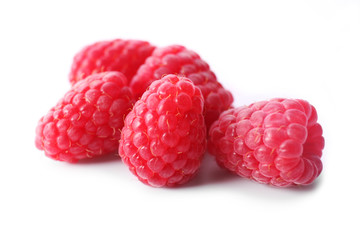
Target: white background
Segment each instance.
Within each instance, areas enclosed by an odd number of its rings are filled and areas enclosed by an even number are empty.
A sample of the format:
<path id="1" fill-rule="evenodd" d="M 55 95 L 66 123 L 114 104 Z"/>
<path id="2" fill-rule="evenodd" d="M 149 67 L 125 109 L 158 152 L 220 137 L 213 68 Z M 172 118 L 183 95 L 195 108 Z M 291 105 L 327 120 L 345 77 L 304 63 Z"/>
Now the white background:
<path id="1" fill-rule="evenodd" d="M 360 160 L 359 153 L 359 123 L 360 37 L 360 1 L 350 0 L 315 1 L 225 1 L 84 1 L 0 1 L 0 151 L 0 239 L 210 239 L 325 239 L 331 237 L 335 239 L 359 239 L 360 196 L 359 191 Z M 284 189 L 270 187 L 231 175 L 216 166 L 213 157 L 206 155 L 198 177 L 185 186 L 173 189 L 157 189 L 142 185 L 113 154 L 89 163 L 69 164 L 52 160 L 36 149 L 34 144 L 35 130 L 38 119 L 48 111 L 69 88 L 68 75 L 73 55 L 84 46 L 93 42 L 112 38 L 145 39 L 159 46 L 182 44 L 196 51 L 209 63 L 223 85 L 232 91 L 237 106 L 274 97 L 304 98 L 317 108 L 326 143 L 323 157 L 324 171 L 312 186 Z"/>

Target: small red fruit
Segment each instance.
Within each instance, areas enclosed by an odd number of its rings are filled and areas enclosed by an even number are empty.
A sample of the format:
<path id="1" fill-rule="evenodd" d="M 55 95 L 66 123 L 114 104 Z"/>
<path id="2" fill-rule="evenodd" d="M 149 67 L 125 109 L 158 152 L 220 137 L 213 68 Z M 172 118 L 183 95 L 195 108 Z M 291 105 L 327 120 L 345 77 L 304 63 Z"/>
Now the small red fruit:
<path id="1" fill-rule="evenodd" d="M 131 81 L 130 85 L 136 97 L 140 97 L 150 84 L 154 81 L 160 79 L 163 75 L 170 74 L 174 74 L 188 78 L 200 89 L 204 99 L 204 104 L 205 108 L 204 113 L 206 125 L 208 128 L 211 126 L 212 122 L 216 120 L 222 111 L 229 109 L 233 101 L 233 97 L 231 93 L 225 89 L 223 87 L 217 80 L 216 75 L 210 70 L 209 66 L 198 54 L 179 45 L 172 45 L 165 47 L 155 49 L 151 56 L 147 58 L 145 62 L 138 70 L 136 74 Z"/>
<path id="2" fill-rule="evenodd" d="M 127 115 L 121 137 L 119 149 L 119 154 L 132 173 L 137 176 L 140 181 L 153 187 L 172 186 L 183 184 L 193 177 L 198 170 L 206 147 L 206 131 L 203 114 L 203 109 L 204 101 L 200 91 L 188 78 L 171 75 L 167 75 L 160 80 L 154 81 L 149 88 L 136 103 L 132 111 Z"/>
<path id="3" fill-rule="evenodd" d="M 274 99 L 272 100 L 259 102 L 246 106 L 228 110 L 222 113 L 219 118 L 212 126 L 210 130 L 210 139 L 208 147 L 210 153 L 216 156 L 217 163 L 221 166 L 243 177 L 249 178 L 258 182 L 270 184 L 275 186 L 284 187 L 294 185 L 305 185 L 310 184 L 318 177 L 322 170 L 322 163 L 320 159 L 322 155 L 322 151 L 324 147 L 324 139 L 322 135 L 322 129 L 319 123 L 317 123 L 317 113 L 314 107 L 304 100 L 282 99 Z"/>
<path id="4" fill-rule="evenodd" d="M 155 47 L 145 41 L 116 39 L 109 41 L 100 41 L 87 46 L 75 55 L 69 76 L 70 84 L 74 84 L 78 81 L 83 79 L 92 74 L 107 71 L 118 71 L 124 74 L 130 81 L 140 66 L 144 63 L 146 58 L 151 55 Z"/>
<path id="5" fill-rule="evenodd" d="M 75 162 L 81 159 L 90 158 L 114 151 L 118 148 L 118 143 L 126 114 L 130 111 L 134 100 L 131 90 L 127 85 L 127 79 L 121 72 L 105 72 L 92 75 L 76 83 L 64 96 L 38 123 L 35 142 L 38 149 L 43 150 L 47 156 L 60 161 Z"/>

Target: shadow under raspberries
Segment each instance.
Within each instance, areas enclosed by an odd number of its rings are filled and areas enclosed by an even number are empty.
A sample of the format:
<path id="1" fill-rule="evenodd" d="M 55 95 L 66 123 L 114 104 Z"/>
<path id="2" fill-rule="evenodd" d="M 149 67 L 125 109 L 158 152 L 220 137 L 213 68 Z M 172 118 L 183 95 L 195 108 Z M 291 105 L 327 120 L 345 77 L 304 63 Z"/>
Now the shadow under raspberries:
<path id="1" fill-rule="evenodd" d="M 271 192 L 279 190 L 279 191 L 292 192 L 311 192 L 317 189 L 321 184 L 322 177 L 321 176 L 317 179 L 310 185 L 297 185 L 284 188 L 272 186 L 271 185 L 261 184 L 246 178 L 243 178 L 229 171 L 218 166 L 216 162 L 214 157 L 208 153 L 206 153 L 197 175 L 187 183 L 176 188 L 185 188 L 198 187 L 210 185 L 224 185 L 224 188 L 235 188 L 239 190 L 246 191 L 247 188 L 251 189 L 255 187 L 257 191 L 264 188 Z"/>
<path id="2" fill-rule="evenodd" d="M 321 185 L 322 179 L 321 174 L 314 182 L 309 185 L 299 185 L 291 186 L 285 189 L 291 190 L 289 191 L 304 192 L 308 192 L 312 191 L 316 189 Z"/>
<path id="3" fill-rule="evenodd" d="M 76 164 L 84 164 L 82 165 L 91 164 L 98 164 L 110 162 L 116 161 L 120 161 L 121 163 L 121 159 L 120 156 L 116 153 L 118 152 L 114 152 L 104 155 L 100 156 L 89 159 L 83 159 L 79 160 Z"/>
<path id="4" fill-rule="evenodd" d="M 242 179 L 236 175 L 230 172 L 225 169 L 220 168 L 217 164 L 214 158 L 214 157 L 207 153 L 206 153 L 203 160 L 198 173 L 187 183 L 178 187 L 183 188 L 192 187 L 196 187 L 215 184 L 222 184 L 228 182 L 241 181 Z"/>

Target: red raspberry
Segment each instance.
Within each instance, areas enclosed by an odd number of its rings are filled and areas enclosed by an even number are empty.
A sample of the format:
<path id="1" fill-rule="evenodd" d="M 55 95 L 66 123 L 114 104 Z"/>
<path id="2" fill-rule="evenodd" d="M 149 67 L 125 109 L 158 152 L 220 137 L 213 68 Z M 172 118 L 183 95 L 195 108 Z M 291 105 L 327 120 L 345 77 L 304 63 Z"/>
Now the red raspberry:
<path id="1" fill-rule="evenodd" d="M 98 73 L 106 71 L 120 71 L 130 80 L 136 72 L 140 65 L 142 65 L 147 57 L 151 55 L 155 47 L 146 41 L 134 40 L 128 40 L 117 39 L 110 41 L 100 41 L 87 46 L 75 55 L 69 76 L 69 80 L 73 84 L 82 79 L 94 73 Z"/>
<path id="2" fill-rule="evenodd" d="M 281 99 L 272 99 L 274 100 L 258 102 L 247 106 L 229 110 L 221 114 L 219 119 L 211 127 L 210 132 L 209 151 L 216 156 L 217 163 L 221 166 L 243 177 L 254 179 L 256 181 L 282 187 L 293 185 L 304 185 L 312 183 L 319 175 L 322 170 L 322 163 L 320 159 L 322 155 L 322 150 L 324 147 L 324 139 L 322 136 L 322 128 L 317 122 L 317 114 L 315 108 L 307 102 L 303 100 Z"/>
<path id="3" fill-rule="evenodd" d="M 199 89 L 188 79 L 184 77 L 178 77 L 174 75 L 167 75 L 160 80 L 154 81 L 149 88 L 136 103 L 132 111 L 127 115 L 121 137 L 119 149 L 119 154 L 132 173 L 138 177 L 140 181 L 153 187 L 174 186 L 182 184 L 188 181 L 198 171 L 206 145 L 205 138 L 206 132 L 203 114 L 203 98 Z"/>
<path id="4" fill-rule="evenodd" d="M 46 155 L 57 160 L 71 162 L 75 162 L 80 159 L 90 158 L 114 151 L 118 148 L 118 143 L 123 125 L 125 116 L 130 110 L 134 101 L 133 95 L 130 88 L 127 85 L 127 79 L 121 72 L 105 72 L 92 75 L 76 83 L 52 109 L 43 117 L 39 121 L 36 131 L 36 145 L 40 150 L 44 150 Z"/>
<path id="5" fill-rule="evenodd" d="M 182 76 L 188 77 L 201 91 L 205 100 L 205 121 L 208 128 L 211 126 L 212 122 L 216 120 L 221 112 L 228 109 L 233 102 L 233 98 L 231 93 L 223 88 L 223 86 L 218 82 L 214 73 L 210 69 L 208 64 L 200 58 L 198 54 L 193 51 L 189 50 L 182 46 L 176 45 L 155 49 L 152 54 L 138 70 L 136 74 L 131 81 L 130 85 L 134 93 L 136 98 L 140 96 L 153 81 L 161 78 L 165 74 L 176 74 Z"/>

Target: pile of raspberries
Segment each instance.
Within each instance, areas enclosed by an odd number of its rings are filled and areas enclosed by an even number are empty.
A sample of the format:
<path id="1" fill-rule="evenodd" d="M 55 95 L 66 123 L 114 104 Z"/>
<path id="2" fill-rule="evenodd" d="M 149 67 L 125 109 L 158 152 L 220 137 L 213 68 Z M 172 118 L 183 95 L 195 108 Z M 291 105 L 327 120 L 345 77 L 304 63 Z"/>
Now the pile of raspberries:
<path id="1" fill-rule="evenodd" d="M 75 55 L 69 76 L 71 88 L 46 115 L 41 118 L 37 125 L 35 143 L 37 148 L 44 151 L 47 156 L 56 160 L 74 163 L 116 151 L 132 173 L 142 182 L 153 187 L 176 186 L 186 183 L 195 176 L 199 169 L 206 150 L 215 157 L 218 165 L 242 177 L 252 179 L 258 182 L 280 187 L 311 184 L 322 171 L 321 157 L 324 144 L 321 125 L 317 122 L 317 113 L 314 107 L 305 100 L 280 98 L 256 102 L 248 106 L 232 107 L 233 95 L 223 87 L 207 63 L 195 52 L 179 45 L 156 47 L 145 41 L 116 39 L 111 41 L 101 41 L 87 46 Z"/>

